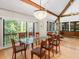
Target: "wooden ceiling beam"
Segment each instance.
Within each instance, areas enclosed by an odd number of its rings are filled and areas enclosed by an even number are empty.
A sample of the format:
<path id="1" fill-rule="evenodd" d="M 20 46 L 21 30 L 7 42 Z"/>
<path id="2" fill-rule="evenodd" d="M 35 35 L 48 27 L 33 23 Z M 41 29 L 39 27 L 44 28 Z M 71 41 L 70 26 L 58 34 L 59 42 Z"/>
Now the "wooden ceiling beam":
<path id="1" fill-rule="evenodd" d="M 41 6 L 30 0 L 20 0 L 31 5 L 39 9 L 42 8 L 40 9 L 45 10 L 45 8 Z M 59 16 L 54 13 L 48 10 L 46 10 L 48 13 L 57 17 Z"/>
<path id="2" fill-rule="evenodd" d="M 79 12 L 71 14 L 62 15 L 61 17 L 63 17 L 72 16 L 73 14 L 73 16 L 78 15 L 79 15 Z"/>
<path id="3" fill-rule="evenodd" d="M 73 4 L 74 0 L 70 0 L 66 6 L 60 14 L 59 16 L 62 16 L 69 7 L 70 7 L 72 1 Z"/>
<path id="4" fill-rule="evenodd" d="M 72 1 L 73 4 L 74 0 L 70 0 L 63 10 L 58 17 L 62 17 L 62 16 L 70 6 Z M 58 20 L 57 18 L 55 22 Z"/>

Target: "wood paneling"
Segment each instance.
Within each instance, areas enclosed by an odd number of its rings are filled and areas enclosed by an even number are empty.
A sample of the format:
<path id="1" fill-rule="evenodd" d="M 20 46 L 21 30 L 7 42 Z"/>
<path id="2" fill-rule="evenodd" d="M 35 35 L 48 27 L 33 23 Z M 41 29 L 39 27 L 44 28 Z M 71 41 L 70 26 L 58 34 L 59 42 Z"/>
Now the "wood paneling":
<path id="1" fill-rule="evenodd" d="M 75 37 L 79 37 L 79 32 L 61 32 L 61 35 L 70 37 L 75 36 Z"/>

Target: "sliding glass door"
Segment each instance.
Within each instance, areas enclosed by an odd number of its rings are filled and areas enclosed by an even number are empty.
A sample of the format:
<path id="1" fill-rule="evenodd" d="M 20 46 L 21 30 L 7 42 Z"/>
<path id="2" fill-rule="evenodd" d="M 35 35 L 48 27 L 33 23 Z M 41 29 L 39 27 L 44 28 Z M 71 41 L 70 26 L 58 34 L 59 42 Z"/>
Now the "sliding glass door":
<path id="1" fill-rule="evenodd" d="M 29 36 L 29 32 L 31 32 L 34 37 L 36 31 L 38 31 L 38 27 L 37 29 L 38 25 L 38 23 L 36 22 L 27 22 L 23 21 L 9 20 L 3 20 L 3 47 L 10 47 L 11 45 L 11 40 L 12 38 L 16 40 L 16 42 L 19 38 L 19 33 L 26 33 L 26 36 Z"/>
<path id="2" fill-rule="evenodd" d="M 26 31 L 27 27 L 27 26 L 26 22 L 21 21 L 9 20 L 4 20 L 3 23 L 4 27 L 3 25 L 3 31 L 4 29 L 3 34 L 3 46 L 5 47 L 9 47 L 11 44 L 11 38 L 15 39 L 16 40 L 20 39 L 19 38 L 18 33 L 22 32 L 27 33 L 27 29 Z"/>

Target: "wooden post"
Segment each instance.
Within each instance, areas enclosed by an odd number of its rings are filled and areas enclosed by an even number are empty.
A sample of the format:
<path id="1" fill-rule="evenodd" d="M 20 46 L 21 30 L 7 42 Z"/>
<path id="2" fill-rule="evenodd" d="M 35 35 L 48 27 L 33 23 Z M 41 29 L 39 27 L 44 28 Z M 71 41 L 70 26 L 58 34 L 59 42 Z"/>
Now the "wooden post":
<path id="1" fill-rule="evenodd" d="M 58 17 L 56 23 L 56 34 L 60 34 L 60 17 Z"/>

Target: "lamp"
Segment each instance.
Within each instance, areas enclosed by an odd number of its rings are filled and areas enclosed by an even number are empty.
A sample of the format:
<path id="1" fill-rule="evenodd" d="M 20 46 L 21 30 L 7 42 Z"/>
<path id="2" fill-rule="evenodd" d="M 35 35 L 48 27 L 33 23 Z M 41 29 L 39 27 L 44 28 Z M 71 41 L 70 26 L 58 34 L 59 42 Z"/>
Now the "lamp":
<path id="1" fill-rule="evenodd" d="M 44 9 L 45 10 L 41 9 L 41 7 L 40 8 L 40 10 L 36 10 L 34 11 L 34 15 L 37 19 L 41 20 L 45 18 L 47 15 L 47 11 Z M 40 1 L 40 6 L 41 6 L 41 0 Z"/>

